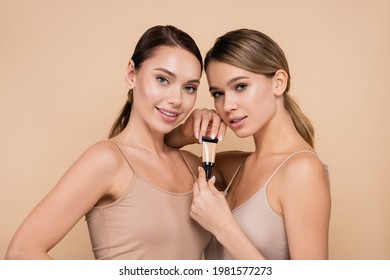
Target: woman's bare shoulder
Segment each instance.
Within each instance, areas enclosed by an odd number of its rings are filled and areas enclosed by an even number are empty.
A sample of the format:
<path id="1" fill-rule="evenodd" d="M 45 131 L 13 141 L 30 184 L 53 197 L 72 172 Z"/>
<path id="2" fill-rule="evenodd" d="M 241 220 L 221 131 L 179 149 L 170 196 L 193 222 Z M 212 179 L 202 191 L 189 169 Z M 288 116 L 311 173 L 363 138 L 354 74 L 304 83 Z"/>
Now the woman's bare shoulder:
<path id="1" fill-rule="evenodd" d="M 85 150 L 78 160 L 83 162 L 96 168 L 102 170 L 110 171 L 114 171 L 121 166 L 124 162 L 124 157 L 122 153 L 113 141 L 103 140 L 93 144 Z"/>
<path id="2" fill-rule="evenodd" d="M 285 167 L 285 174 L 291 176 L 294 174 L 301 175 L 308 174 L 323 175 L 327 175 L 327 170 L 326 166 L 316 154 L 308 152 L 304 152 L 297 154 L 292 157 L 286 162 Z"/>
<path id="3" fill-rule="evenodd" d="M 312 191 L 314 187 L 318 190 L 320 188 L 329 191 L 329 179 L 327 166 L 321 161 L 319 157 L 311 153 L 299 153 L 288 160 L 280 171 L 279 177 L 285 186 L 289 186 L 286 188 L 287 192 L 292 192 L 296 193 Z"/>

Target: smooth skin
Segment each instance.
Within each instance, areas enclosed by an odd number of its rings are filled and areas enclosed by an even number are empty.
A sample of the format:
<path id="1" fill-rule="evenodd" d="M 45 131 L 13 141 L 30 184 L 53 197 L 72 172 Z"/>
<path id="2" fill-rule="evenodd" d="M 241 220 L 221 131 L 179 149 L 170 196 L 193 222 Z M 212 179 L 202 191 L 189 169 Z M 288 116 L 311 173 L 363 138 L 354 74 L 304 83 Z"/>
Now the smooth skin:
<path id="1" fill-rule="evenodd" d="M 194 197 L 190 215 L 206 229 L 210 231 L 229 252 L 233 259 L 265 259 L 261 253 L 243 233 L 233 218 L 231 210 L 240 206 L 257 193 L 278 166 L 286 157 L 294 152 L 304 150 L 314 151 L 310 145 L 300 136 L 283 104 L 283 96 L 287 82 L 287 72 L 280 70 L 271 78 L 244 70 L 223 62 L 211 61 L 206 71 L 211 94 L 214 98 L 215 108 L 222 119 L 239 137 L 253 137 L 255 148 L 254 153 L 234 152 L 224 152 L 217 155 L 215 167 L 215 177 L 207 182 L 203 170 L 199 168 L 199 177 L 194 186 Z M 328 174 L 325 165 L 312 153 L 300 153 L 289 159 L 278 172 L 267 188 L 267 197 L 272 210 L 284 220 L 288 240 L 291 259 L 328 259 L 328 232 L 331 204 Z M 225 198 L 215 186 L 223 190 L 232 177 L 239 163 L 246 158 L 246 160 Z"/>
<path id="2" fill-rule="evenodd" d="M 164 136 L 185 119 L 192 109 L 195 103 L 201 72 L 199 61 L 189 52 L 181 48 L 164 46 L 156 49 L 151 57 L 144 62 L 137 72 L 133 62 L 129 62 L 126 77 L 127 86 L 134 89 L 134 100 L 130 120 L 125 129 L 112 139 L 123 145 L 124 150 L 139 174 L 152 184 L 160 186 L 166 191 L 182 193 L 191 190 L 193 182 L 193 176 L 182 159 L 178 150 L 169 147 L 164 144 Z M 48 195 L 37 205 L 20 226 L 11 241 L 6 254 L 5 259 L 52 259 L 48 253 L 92 207 L 111 203 L 121 196 L 131 181 L 134 175 L 118 148 L 111 141 L 102 141 L 93 145 L 84 152 L 66 172 Z M 207 130 L 224 135 L 226 127 L 213 110 L 194 110 L 192 118 L 196 115 L 198 136 L 206 135 Z M 193 169 L 200 165 L 200 158 L 188 152 L 183 152 Z"/>

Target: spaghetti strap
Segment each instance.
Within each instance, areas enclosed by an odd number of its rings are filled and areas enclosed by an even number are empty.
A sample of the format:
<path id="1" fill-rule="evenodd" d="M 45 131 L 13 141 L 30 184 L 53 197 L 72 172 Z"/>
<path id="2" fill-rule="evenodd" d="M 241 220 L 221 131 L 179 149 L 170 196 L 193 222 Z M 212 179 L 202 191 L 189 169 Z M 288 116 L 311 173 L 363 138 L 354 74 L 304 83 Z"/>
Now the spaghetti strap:
<path id="1" fill-rule="evenodd" d="M 134 174 L 136 173 L 129 160 L 125 154 L 120 146 L 120 144 L 119 144 L 115 141 L 111 139 L 108 139 L 108 141 L 113 143 L 119 150 L 125 159 L 131 169 L 134 173 Z"/>
<path id="2" fill-rule="evenodd" d="M 195 183 L 196 180 L 196 176 L 189 164 L 181 150 L 178 150 L 181 156 L 187 167 L 193 176 L 194 180 Z"/>
<path id="3" fill-rule="evenodd" d="M 236 176 L 242 165 L 250 154 L 248 154 L 248 155 L 244 157 L 237 168 L 230 181 L 228 185 L 225 189 L 223 193 L 224 195 L 225 196 L 226 196 L 230 187 Z"/>
<path id="4" fill-rule="evenodd" d="M 307 152 L 312 154 L 318 158 L 319 160 L 319 156 L 314 152 L 309 150 L 302 150 L 295 152 L 287 156 L 277 168 L 272 174 L 266 182 L 264 186 L 267 186 L 279 170 L 289 159 L 297 154 Z"/>

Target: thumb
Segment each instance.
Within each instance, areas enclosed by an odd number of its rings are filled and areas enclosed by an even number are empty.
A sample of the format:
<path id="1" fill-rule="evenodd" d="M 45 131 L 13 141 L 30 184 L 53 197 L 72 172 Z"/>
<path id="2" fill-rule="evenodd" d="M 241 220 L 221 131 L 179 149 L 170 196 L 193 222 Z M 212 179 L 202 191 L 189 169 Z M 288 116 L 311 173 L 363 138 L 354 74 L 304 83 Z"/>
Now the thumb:
<path id="1" fill-rule="evenodd" d="M 208 187 L 210 191 L 214 194 L 215 194 L 219 193 L 218 189 L 215 186 L 216 178 L 217 177 L 213 176 L 209 179 L 208 183 Z"/>

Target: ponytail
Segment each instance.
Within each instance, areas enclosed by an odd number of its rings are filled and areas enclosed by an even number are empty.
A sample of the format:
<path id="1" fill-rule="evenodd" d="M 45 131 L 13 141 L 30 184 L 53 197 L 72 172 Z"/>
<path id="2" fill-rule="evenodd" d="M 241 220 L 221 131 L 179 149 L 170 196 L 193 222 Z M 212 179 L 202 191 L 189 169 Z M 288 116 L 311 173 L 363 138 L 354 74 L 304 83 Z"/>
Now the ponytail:
<path id="1" fill-rule="evenodd" d="M 119 115 L 112 127 L 109 134 L 109 138 L 111 138 L 117 135 L 122 132 L 128 123 L 130 118 L 131 111 L 133 100 L 133 91 L 131 88 L 128 93 L 128 98 Z"/>
<path id="2" fill-rule="evenodd" d="M 309 119 L 305 116 L 300 108 L 290 95 L 289 97 L 289 95 L 285 91 L 284 98 L 284 106 L 286 109 L 290 114 L 295 127 L 296 128 L 298 132 L 309 145 L 313 148 L 314 148 L 314 129 Z"/>

